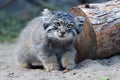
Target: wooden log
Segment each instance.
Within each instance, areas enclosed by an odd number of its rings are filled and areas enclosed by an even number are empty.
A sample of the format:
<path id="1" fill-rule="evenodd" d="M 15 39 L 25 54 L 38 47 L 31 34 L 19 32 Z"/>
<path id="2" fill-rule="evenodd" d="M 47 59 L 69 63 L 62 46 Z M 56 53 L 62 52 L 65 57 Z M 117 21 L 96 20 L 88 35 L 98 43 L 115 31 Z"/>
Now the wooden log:
<path id="1" fill-rule="evenodd" d="M 91 4 L 76 6 L 69 11 L 77 16 L 81 16 L 81 15 L 86 17 L 86 21 L 85 23 L 83 32 L 80 34 L 75 44 L 75 48 L 76 48 L 78 53 L 77 56 L 77 61 L 79 62 L 84 59 L 89 58 L 97 59 L 100 58 L 108 58 L 114 55 L 119 54 L 120 54 L 120 1 L 118 0 L 115 0 L 111 1 L 104 3 Z"/>
<path id="2" fill-rule="evenodd" d="M 77 16 L 84 16 L 86 21 L 85 22 L 83 30 L 79 36 L 78 37 L 74 44 L 74 45 L 77 50 L 77 54 L 78 52 L 77 57 L 77 63 L 78 63 L 83 60 L 87 58 L 91 58 L 95 56 L 97 48 L 97 46 L 96 35 L 91 23 L 90 22 L 89 20 L 83 11 L 79 8 L 75 8 L 77 7 L 73 8 L 72 7 L 71 12 Z"/>

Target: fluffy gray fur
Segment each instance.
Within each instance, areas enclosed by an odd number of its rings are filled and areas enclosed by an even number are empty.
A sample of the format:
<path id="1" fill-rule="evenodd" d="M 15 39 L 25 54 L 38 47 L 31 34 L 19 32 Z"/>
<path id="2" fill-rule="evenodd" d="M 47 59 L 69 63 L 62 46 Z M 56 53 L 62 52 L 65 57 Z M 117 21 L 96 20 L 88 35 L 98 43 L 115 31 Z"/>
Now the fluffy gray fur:
<path id="1" fill-rule="evenodd" d="M 17 57 L 18 62 L 23 66 L 27 66 L 37 62 L 38 63 L 42 64 L 47 71 L 56 70 L 60 69 L 60 65 L 65 68 L 70 70 L 75 68 L 76 64 L 75 63 L 76 50 L 72 47 L 72 43 L 75 39 L 76 37 L 81 31 L 83 27 L 84 21 L 84 17 L 79 16 L 77 17 L 76 17 L 69 13 L 61 11 L 52 12 L 47 9 L 46 9 L 42 12 L 42 16 L 38 17 L 34 19 L 30 22 L 28 24 L 26 28 L 22 31 L 18 40 L 18 44 L 16 49 Z M 62 22 L 58 28 L 58 26 L 54 29 L 53 29 L 55 26 L 54 22 L 55 20 L 60 21 Z M 73 28 L 67 29 L 65 25 L 69 22 L 73 24 L 72 27 Z M 66 15 L 65 18 L 67 19 L 63 20 L 65 14 Z M 65 24 L 63 26 L 63 23 L 67 23 Z M 60 18 L 58 17 L 61 16 Z"/>

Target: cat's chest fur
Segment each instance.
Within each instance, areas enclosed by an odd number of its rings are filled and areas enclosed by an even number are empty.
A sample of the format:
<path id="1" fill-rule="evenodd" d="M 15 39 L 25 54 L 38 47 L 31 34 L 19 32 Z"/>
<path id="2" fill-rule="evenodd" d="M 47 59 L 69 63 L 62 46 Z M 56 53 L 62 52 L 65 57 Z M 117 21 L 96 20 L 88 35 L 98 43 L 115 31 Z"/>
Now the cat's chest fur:
<path id="1" fill-rule="evenodd" d="M 68 50 L 70 45 L 66 44 L 62 45 L 64 44 L 57 43 L 53 44 L 54 43 L 48 43 L 42 47 L 45 47 L 42 49 L 46 52 L 49 52 L 51 54 L 57 54 L 55 55 L 61 54 L 67 51 Z"/>

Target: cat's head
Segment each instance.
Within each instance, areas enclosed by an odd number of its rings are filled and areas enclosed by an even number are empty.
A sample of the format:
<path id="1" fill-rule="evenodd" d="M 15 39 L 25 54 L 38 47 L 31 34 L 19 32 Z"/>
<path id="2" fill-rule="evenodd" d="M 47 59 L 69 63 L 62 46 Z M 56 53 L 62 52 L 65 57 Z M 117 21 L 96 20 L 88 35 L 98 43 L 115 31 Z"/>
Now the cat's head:
<path id="1" fill-rule="evenodd" d="M 83 29 L 83 27 L 85 19 L 84 17 L 80 16 L 75 17 L 75 16 L 67 12 L 61 11 L 55 11 L 51 12 L 52 15 L 51 16 L 49 20 L 49 21 L 44 23 L 44 28 L 47 34 L 47 38 L 51 40 L 67 41 L 73 41 L 74 38 L 75 40 L 75 38 Z"/>

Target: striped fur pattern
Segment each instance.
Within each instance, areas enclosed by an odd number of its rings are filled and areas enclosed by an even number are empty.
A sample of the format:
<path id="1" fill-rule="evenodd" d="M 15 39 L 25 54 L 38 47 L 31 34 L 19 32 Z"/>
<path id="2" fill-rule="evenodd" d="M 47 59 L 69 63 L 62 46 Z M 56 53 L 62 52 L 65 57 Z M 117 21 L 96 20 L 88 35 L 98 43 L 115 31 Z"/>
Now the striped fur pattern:
<path id="1" fill-rule="evenodd" d="M 62 67 L 70 70 L 75 68 L 76 64 L 75 65 L 75 60 L 76 50 L 72 47 L 72 43 L 75 39 L 78 34 L 82 31 L 85 19 L 81 16 L 76 17 L 70 13 L 62 11 L 52 11 L 52 12 L 47 9 L 46 9 L 42 12 L 42 16 L 36 18 L 31 21 L 21 33 L 19 38 L 18 40 L 18 44 L 16 50 L 18 63 L 19 61 L 20 65 L 22 65 L 26 67 L 30 65 L 33 65 L 33 63 L 37 63 L 42 64 L 47 71 L 56 70 L 60 69 Z"/>

